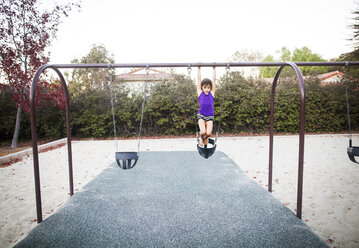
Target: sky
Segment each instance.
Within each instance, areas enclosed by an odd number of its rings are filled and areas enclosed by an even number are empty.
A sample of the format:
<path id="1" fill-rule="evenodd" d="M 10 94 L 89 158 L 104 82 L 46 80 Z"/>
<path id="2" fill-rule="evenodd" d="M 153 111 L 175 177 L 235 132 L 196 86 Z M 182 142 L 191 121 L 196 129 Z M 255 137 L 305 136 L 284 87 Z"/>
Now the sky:
<path id="1" fill-rule="evenodd" d="M 157 63 L 176 62 L 180 63 L 197 62 L 228 62 L 236 51 L 244 50 L 261 52 L 265 56 L 270 54 L 276 57 L 276 51 L 285 46 L 292 51 L 296 48 L 306 46 L 326 59 L 336 58 L 341 54 L 352 50 L 351 43 L 348 39 L 352 37 L 352 31 L 348 26 L 353 23 L 353 11 L 359 7 L 358 0 L 246 0 L 105 0 L 82 0 L 80 11 L 73 11 L 68 18 L 63 18 L 57 36 L 50 49 L 51 53 L 50 62 L 58 64 L 69 63 L 75 58 L 80 58 L 87 55 L 94 44 L 105 46 L 108 51 L 114 55 L 116 63 Z M 50 5 L 51 1 L 42 0 L 44 5 Z"/>

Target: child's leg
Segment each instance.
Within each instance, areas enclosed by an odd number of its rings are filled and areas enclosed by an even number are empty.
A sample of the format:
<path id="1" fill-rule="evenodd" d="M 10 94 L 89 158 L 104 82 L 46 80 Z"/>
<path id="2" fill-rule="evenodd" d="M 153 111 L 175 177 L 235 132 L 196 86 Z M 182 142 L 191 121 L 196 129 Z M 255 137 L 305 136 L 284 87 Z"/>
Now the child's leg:
<path id="1" fill-rule="evenodd" d="M 206 138 L 204 142 L 205 145 L 209 144 L 208 143 L 208 138 L 211 137 L 212 132 L 213 128 L 213 121 L 207 121 L 206 124 Z"/>
<path id="2" fill-rule="evenodd" d="M 200 131 L 200 145 L 202 146 L 204 145 L 204 141 L 206 133 L 206 124 L 204 120 L 203 119 L 199 119 L 198 122 L 199 127 Z"/>

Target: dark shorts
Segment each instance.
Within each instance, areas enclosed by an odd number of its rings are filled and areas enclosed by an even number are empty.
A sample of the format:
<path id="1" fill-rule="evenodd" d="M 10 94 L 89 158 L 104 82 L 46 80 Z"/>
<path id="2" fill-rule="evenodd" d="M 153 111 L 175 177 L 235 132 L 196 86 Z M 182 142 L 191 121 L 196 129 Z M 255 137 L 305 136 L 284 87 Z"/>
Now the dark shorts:
<path id="1" fill-rule="evenodd" d="M 214 121 L 214 116 L 207 116 L 199 114 L 197 114 L 197 120 L 203 119 L 205 122 L 212 121 Z"/>

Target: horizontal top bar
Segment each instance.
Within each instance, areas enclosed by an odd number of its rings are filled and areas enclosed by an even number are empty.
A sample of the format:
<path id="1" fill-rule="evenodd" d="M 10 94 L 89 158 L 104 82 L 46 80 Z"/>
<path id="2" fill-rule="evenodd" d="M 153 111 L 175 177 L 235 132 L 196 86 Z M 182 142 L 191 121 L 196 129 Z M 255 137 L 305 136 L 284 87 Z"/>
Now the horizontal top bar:
<path id="1" fill-rule="evenodd" d="M 265 67 L 278 66 L 289 65 L 285 62 L 240 62 L 218 63 L 214 62 L 212 63 L 137 63 L 103 64 L 54 64 L 47 66 L 54 68 L 127 68 L 158 67 L 224 67 L 228 66 L 233 67 Z M 349 66 L 359 66 L 359 61 L 347 61 L 349 62 L 341 61 L 337 61 L 335 62 L 292 62 L 299 66 L 345 66 L 347 62 Z"/>

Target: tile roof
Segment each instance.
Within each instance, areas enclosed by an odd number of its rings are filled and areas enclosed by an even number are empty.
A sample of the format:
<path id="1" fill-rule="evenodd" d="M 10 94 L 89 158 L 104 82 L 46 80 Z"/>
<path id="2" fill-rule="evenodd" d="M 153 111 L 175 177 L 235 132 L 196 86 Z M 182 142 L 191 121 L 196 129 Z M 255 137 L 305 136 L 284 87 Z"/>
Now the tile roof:
<path id="1" fill-rule="evenodd" d="M 344 74 L 342 72 L 336 71 L 331 71 L 333 72 L 323 73 L 325 74 L 320 74 L 316 76 L 322 83 L 326 85 L 332 83 L 340 83 L 342 78 Z M 260 80 L 262 80 L 268 83 L 273 83 L 274 78 L 260 78 Z M 311 77 L 312 76 L 305 76 L 302 78 L 307 79 Z"/>
<path id="2" fill-rule="evenodd" d="M 330 72 L 322 74 L 321 74 L 317 76 L 321 81 L 326 80 L 334 76 L 337 76 L 337 74 L 340 78 L 343 77 L 344 74 L 338 71 L 332 71 L 334 72 Z"/>
<path id="3" fill-rule="evenodd" d="M 137 73 L 143 70 L 145 70 L 145 68 L 140 68 L 138 69 L 137 69 L 128 73 L 125 73 L 117 75 L 116 76 L 117 79 L 125 81 L 145 81 L 146 79 L 146 73 Z M 149 68 L 148 81 L 161 81 L 165 80 L 174 79 L 174 77 L 172 74 L 161 71 L 155 69 Z"/>

